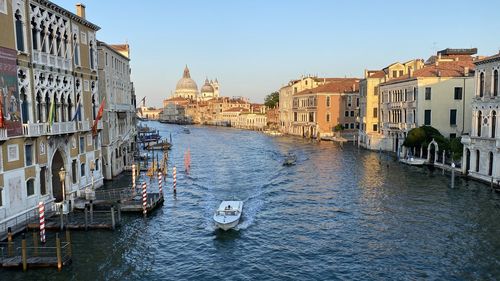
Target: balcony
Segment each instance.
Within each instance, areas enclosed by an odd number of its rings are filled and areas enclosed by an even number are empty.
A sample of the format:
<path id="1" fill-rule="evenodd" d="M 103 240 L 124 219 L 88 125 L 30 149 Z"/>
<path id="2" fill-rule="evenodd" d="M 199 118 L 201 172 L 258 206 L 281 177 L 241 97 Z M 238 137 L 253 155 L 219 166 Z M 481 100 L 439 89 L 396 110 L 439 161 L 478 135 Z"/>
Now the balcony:
<path id="1" fill-rule="evenodd" d="M 78 121 L 77 123 L 77 127 L 78 131 L 89 131 L 90 129 L 90 123 L 87 119 L 87 121 Z"/>
<path id="2" fill-rule="evenodd" d="M 7 129 L 3 128 L 0 128 L 0 141 L 7 140 Z"/>
<path id="3" fill-rule="evenodd" d="M 71 70 L 71 59 L 61 57 L 49 54 L 44 52 L 40 52 L 34 49 L 33 54 L 33 62 L 37 64 L 40 64 L 49 66 L 65 70 Z"/>
<path id="4" fill-rule="evenodd" d="M 47 132 L 47 123 L 29 123 L 27 124 L 23 124 L 23 132 L 24 136 L 31 137 L 37 137 L 42 135 L 46 133 L 44 132 Z"/>
<path id="5" fill-rule="evenodd" d="M 59 122 L 53 123 L 53 125 L 52 126 L 48 126 L 47 134 L 50 135 L 67 134 L 76 132 L 76 123 L 71 121 L 67 122 Z"/>

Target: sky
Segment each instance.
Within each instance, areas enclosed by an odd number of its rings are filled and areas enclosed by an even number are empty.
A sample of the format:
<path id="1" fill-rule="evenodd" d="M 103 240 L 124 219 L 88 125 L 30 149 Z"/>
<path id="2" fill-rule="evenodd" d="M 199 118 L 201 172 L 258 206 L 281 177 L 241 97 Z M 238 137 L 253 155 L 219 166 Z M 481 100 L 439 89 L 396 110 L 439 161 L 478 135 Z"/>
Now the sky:
<path id="1" fill-rule="evenodd" d="M 500 1 L 473 1 L 449 0 L 431 1 L 353 0 L 349 1 L 321 0 L 172 0 L 164 1 L 82 0 L 86 7 L 86 18 L 102 28 L 97 34 L 98 39 L 109 44 L 130 43 L 132 77 L 138 102 L 146 95 L 146 106 L 160 106 L 163 99 L 170 97 L 187 64 L 200 90 L 205 78 L 219 80 L 221 96 L 244 96 L 255 102 L 263 102 L 266 95 L 278 90 L 289 81 L 309 74 L 324 77 L 362 77 L 365 69 L 380 69 L 394 62 L 420 58 L 426 59 L 437 51 L 446 48 L 463 48 L 478 47 L 478 55 L 493 55 L 500 51 Z M 64 0 L 53 0 L 53 2 L 74 13 L 76 1 Z"/>

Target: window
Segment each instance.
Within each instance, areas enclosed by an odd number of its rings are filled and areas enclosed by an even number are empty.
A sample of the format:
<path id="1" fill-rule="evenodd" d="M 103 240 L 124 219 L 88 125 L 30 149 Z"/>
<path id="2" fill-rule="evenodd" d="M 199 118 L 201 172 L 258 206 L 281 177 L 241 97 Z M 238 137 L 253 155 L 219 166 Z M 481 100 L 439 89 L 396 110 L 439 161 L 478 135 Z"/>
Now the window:
<path id="1" fill-rule="evenodd" d="M 38 39 L 37 35 L 38 35 L 37 25 L 35 21 L 33 20 L 31 21 L 32 29 L 32 44 L 33 50 L 38 50 Z"/>
<path id="2" fill-rule="evenodd" d="M 74 64 L 78 66 L 80 65 L 79 59 L 80 57 L 80 51 L 79 47 L 78 36 L 76 32 L 73 36 L 74 48 Z"/>
<path id="3" fill-rule="evenodd" d="M 25 162 L 26 166 L 30 166 L 33 165 L 33 148 L 32 144 L 26 144 L 25 147 Z"/>
<path id="4" fill-rule="evenodd" d="M 497 120 L 496 111 L 492 111 L 491 129 L 491 138 L 495 138 L 496 134 L 496 126 Z"/>
<path id="5" fill-rule="evenodd" d="M 45 195 L 47 194 L 46 181 L 46 172 L 47 168 L 45 167 L 41 167 L 40 174 L 40 193 L 41 195 Z"/>
<path id="6" fill-rule="evenodd" d="M 416 101 L 417 99 L 417 95 L 418 91 L 416 87 L 414 87 L 413 90 L 413 101 Z"/>
<path id="7" fill-rule="evenodd" d="M 85 163 L 82 163 L 80 168 L 81 176 L 82 177 L 86 176 L 85 175 Z"/>
<path id="8" fill-rule="evenodd" d="M 7 5 L 6 0 L 0 0 L 0 13 L 6 14 L 7 16 Z M 1 201 L 1 196 L 0 197 L 0 206 L 2 206 Z M 0 190 L 0 196 L 1 194 L 1 192 Z"/>
<path id="9" fill-rule="evenodd" d="M 399 70 L 399 76 L 403 76 L 404 71 L 403 70 Z"/>
<path id="10" fill-rule="evenodd" d="M 493 170 L 493 165 L 494 157 L 492 152 L 489 152 L 489 164 L 488 175 L 491 176 L 492 176 Z"/>
<path id="11" fill-rule="evenodd" d="M 431 89 L 430 87 L 426 87 L 425 90 L 425 100 L 431 100 Z"/>
<path id="12" fill-rule="evenodd" d="M 77 162 L 76 160 L 72 160 L 72 167 L 71 165 L 72 171 L 72 180 L 73 184 L 76 184 L 77 182 Z"/>
<path id="13" fill-rule="evenodd" d="M 454 99 L 457 100 L 462 100 L 462 94 L 463 88 L 461 87 L 455 87 L 454 90 Z"/>
<path id="14" fill-rule="evenodd" d="M 482 112 L 480 111 L 478 111 L 477 124 L 477 136 L 479 137 L 481 136 L 482 122 Z"/>
<path id="15" fill-rule="evenodd" d="M 84 137 L 80 137 L 79 148 L 79 153 L 84 153 L 85 149 L 85 139 Z"/>
<path id="16" fill-rule="evenodd" d="M 476 172 L 479 172 L 480 164 L 480 151 L 478 150 L 476 150 Z"/>
<path id="17" fill-rule="evenodd" d="M 393 78 L 396 78 L 397 76 L 397 71 L 395 70 L 393 70 L 392 73 Z"/>
<path id="18" fill-rule="evenodd" d="M 309 112 L 309 122 L 314 122 L 314 112 Z"/>
<path id="19" fill-rule="evenodd" d="M 344 129 L 348 129 L 349 127 L 349 123 L 345 123 L 343 127 Z"/>
<path id="20" fill-rule="evenodd" d="M 350 129 L 354 129 L 355 125 L 354 123 L 350 123 Z"/>
<path id="21" fill-rule="evenodd" d="M 451 133 L 450 135 L 450 139 L 452 139 L 456 138 L 456 133 Z"/>
<path id="22" fill-rule="evenodd" d="M 4 206 L 3 205 L 3 197 L 2 199 L 3 188 L 0 188 L 0 207 Z M 1 0 L 0 0 L 0 4 L 1 2 Z"/>
<path id="23" fill-rule="evenodd" d="M 348 117 L 349 115 L 349 111 L 345 111 L 345 117 Z"/>
<path id="24" fill-rule="evenodd" d="M 19 146 L 16 144 L 12 144 L 14 145 L 8 145 L 7 148 L 8 157 L 7 161 L 9 162 L 18 161 L 19 159 Z"/>
<path id="25" fill-rule="evenodd" d="M 372 130 L 374 131 L 372 132 L 377 132 L 378 130 L 378 124 L 373 124 Z"/>
<path id="26" fill-rule="evenodd" d="M 27 195 L 28 197 L 34 195 L 35 191 L 34 184 L 34 179 L 29 179 L 26 183 L 26 187 Z"/>
<path id="27" fill-rule="evenodd" d="M 482 72 L 480 73 L 479 86 L 479 97 L 483 97 L 484 95 L 484 82 L 485 84 L 484 77 L 484 72 Z"/>
<path id="28" fill-rule="evenodd" d="M 457 112 L 457 110 L 455 109 L 451 109 L 450 112 L 450 126 L 456 126 Z"/>
<path id="29" fill-rule="evenodd" d="M 494 71 L 493 80 L 493 96 L 498 96 L 499 86 L 499 77 L 498 70 L 496 70 Z"/>
<path id="30" fill-rule="evenodd" d="M 328 95 L 326 98 L 326 106 L 329 107 L 330 107 L 330 98 Z"/>
<path id="31" fill-rule="evenodd" d="M 22 13 L 18 10 L 16 10 L 15 15 L 15 22 L 16 40 L 16 44 L 17 50 L 23 52 L 25 51 L 24 44 L 23 20 L 21 14 Z"/>
<path id="32" fill-rule="evenodd" d="M 354 111 L 350 111 L 350 116 L 353 117 L 354 117 Z"/>
<path id="33" fill-rule="evenodd" d="M 378 116 L 378 108 L 373 108 L 373 118 L 377 118 Z"/>
<path id="34" fill-rule="evenodd" d="M 330 122 L 330 115 L 328 112 L 326 115 L 326 122 Z"/>
<path id="35" fill-rule="evenodd" d="M 424 115 L 424 125 L 431 125 L 431 110 L 425 110 Z"/>
<path id="36" fill-rule="evenodd" d="M 356 107 L 359 107 L 359 98 L 356 98 Z"/>
<path id="37" fill-rule="evenodd" d="M 294 112 L 294 122 L 297 122 L 298 120 L 297 112 Z"/>

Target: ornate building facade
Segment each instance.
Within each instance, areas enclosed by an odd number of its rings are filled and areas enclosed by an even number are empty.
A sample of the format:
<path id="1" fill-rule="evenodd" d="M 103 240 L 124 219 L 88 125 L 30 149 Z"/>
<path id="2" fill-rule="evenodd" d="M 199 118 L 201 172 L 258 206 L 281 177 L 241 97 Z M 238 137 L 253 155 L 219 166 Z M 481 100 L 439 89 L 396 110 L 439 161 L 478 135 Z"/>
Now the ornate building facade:
<path id="1" fill-rule="evenodd" d="M 4 9 L 0 11 L 0 65 L 0 100 L 2 104 L 0 120 L 0 222 L 9 220 L 34 208 L 39 201 L 52 202 L 70 202 L 95 180 L 95 186 L 102 185 L 102 166 L 100 144 L 100 132 L 103 123 L 98 121 L 94 135 L 91 130 L 95 117 L 95 112 L 101 99 L 98 90 L 97 48 L 96 33 L 100 28 L 85 19 L 85 5 L 78 4 L 76 15 L 46 0 L 2 0 Z M 65 173 L 60 175 L 62 168 Z"/>
<path id="2" fill-rule="evenodd" d="M 498 183 L 500 180 L 500 120 L 499 116 L 500 106 L 500 53 L 480 60 L 475 62 L 476 68 L 474 79 L 475 90 L 472 102 L 472 130 L 470 134 L 462 136 L 462 142 L 464 145 L 462 172 L 470 176 L 484 181 Z"/>
<path id="3" fill-rule="evenodd" d="M 130 50 L 128 44 L 114 45 L 109 45 L 98 40 L 99 74 L 99 88 L 100 96 L 106 100 L 104 109 L 102 138 L 103 170 L 105 179 L 111 179 L 122 172 L 126 166 L 131 166 L 133 159 L 133 152 L 135 149 L 137 130 L 136 132 L 135 107 L 136 103 L 134 93 L 133 84 L 130 80 Z"/>

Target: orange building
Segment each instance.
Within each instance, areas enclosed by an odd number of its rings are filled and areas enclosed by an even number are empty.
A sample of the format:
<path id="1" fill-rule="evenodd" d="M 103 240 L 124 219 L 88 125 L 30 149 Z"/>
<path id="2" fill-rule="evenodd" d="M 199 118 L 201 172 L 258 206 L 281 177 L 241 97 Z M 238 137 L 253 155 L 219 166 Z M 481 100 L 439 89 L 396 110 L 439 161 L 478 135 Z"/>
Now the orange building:
<path id="1" fill-rule="evenodd" d="M 292 116 L 292 123 L 291 134 L 314 138 L 321 136 L 332 136 L 334 132 L 334 128 L 342 126 L 343 129 L 342 134 L 347 137 L 351 137 L 357 134 L 357 129 L 359 129 L 359 79 L 353 78 L 338 78 L 316 88 L 304 90 L 293 95 Z"/>

